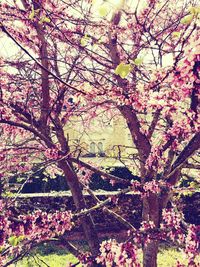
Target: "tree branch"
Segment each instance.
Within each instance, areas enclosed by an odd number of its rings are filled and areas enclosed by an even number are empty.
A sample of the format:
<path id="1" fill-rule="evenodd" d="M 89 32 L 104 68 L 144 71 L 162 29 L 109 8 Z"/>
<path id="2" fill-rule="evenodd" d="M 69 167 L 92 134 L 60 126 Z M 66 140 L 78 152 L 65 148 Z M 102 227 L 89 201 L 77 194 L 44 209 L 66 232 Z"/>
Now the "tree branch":
<path id="1" fill-rule="evenodd" d="M 200 132 L 197 132 L 185 147 L 179 155 L 172 166 L 171 171 L 167 177 L 169 183 L 174 183 L 174 180 L 177 175 L 176 176 L 177 170 L 179 173 L 179 170 L 182 166 L 187 160 L 190 157 L 200 148 Z"/>
<path id="2" fill-rule="evenodd" d="M 73 162 L 87 169 L 91 170 L 91 171 L 104 177 L 107 179 L 116 181 L 117 182 L 127 184 L 127 185 L 130 184 L 130 181 L 126 180 L 116 176 L 110 174 L 98 169 L 94 167 L 89 164 L 82 161 L 79 159 L 72 158 L 68 159 L 72 162 Z"/>
<path id="3" fill-rule="evenodd" d="M 44 66 L 35 58 L 29 53 L 27 49 L 26 49 L 11 35 L 2 23 L 0 25 L 1 30 L 11 39 L 15 42 L 15 44 L 29 56 L 40 68 L 49 73 L 49 75 L 50 75 L 57 80 L 68 87 L 69 88 L 75 91 L 76 92 L 86 95 L 86 93 L 72 86 L 64 81 L 49 70 Z"/>

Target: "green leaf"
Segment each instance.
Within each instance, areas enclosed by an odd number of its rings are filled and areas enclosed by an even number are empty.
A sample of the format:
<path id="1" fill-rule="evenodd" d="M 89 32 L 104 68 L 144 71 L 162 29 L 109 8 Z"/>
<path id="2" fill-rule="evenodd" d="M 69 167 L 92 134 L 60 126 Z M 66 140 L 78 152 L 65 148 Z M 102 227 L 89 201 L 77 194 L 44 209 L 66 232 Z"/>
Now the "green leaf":
<path id="1" fill-rule="evenodd" d="M 191 7 L 190 6 L 189 11 L 192 15 L 196 16 L 200 14 L 200 6 L 194 6 L 196 7 Z"/>
<path id="2" fill-rule="evenodd" d="M 21 241 L 25 239 L 25 236 L 21 235 L 21 236 L 16 237 L 18 236 L 13 236 L 9 237 L 8 241 L 10 245 L 15 246 L 17 246 Z"/>
<path id="3" fill-rule="evenodd" d="M 19 183 L 24 181 L 25 179 L 26 178 L 18 177 L 17 179 L 17 183 L 18 181 Z"/>
<path id="4" fill-rule="evenodd" d="M 174 32 L 173 31 L 172 36 L 175 37 L 179 38 L 181 34 L 180 32 Z"/>
<path id="5" fill-rule="evenodd" d="M 102 4 L 98 9 L 98 12 L 101 17 L 106 17 L 110 11 L 110 6 L 106 3 Z"/>
<path id="6" fill-rule="evenodd" d="M 194 17 L 194 15 L 192 14 L 190 15 L 188 15 L 181 19 L 180 23 L 185 24 L 190 24 L 192 21 Z"/>
<path id="7" fill-rule="evenodd" d="M 143 63 L 143 58 L 139 57 L 135 58 L 137 59 L 133 59 L 135 60 L 133 61 L 135 65 L 139 66 L 140 65 Z"/>
<path id="8" fill-rule="evenodd" d="M 29 15 L 29 19 L 32 20 L 33 20 L 33 19 L 35 15 L 35 11 L 32 7 L 32 10 L 30 14 Z"/>
<path id="9" fill-rule="evenodd" d="M 130 72 L 132 68 L 130 64 L 127 64 L 121 63 L 116 67 L 115 72 L 115 74 L 118 75 L 123 79 L 127 77 Z"/>
<path id="10" fill-rule="evenodd" d="M 50 23 L 51 20 L 47 17 L 42 17 L 39 22 L 39 24 L 48 23 Z"/>
<path id="11" fill-rule="evenodd" d="M 8 241 L 10 245 L 15 246 L 18 244 L 18 241 L 16 236 L 13 236 L 9 237 Z"/>
<path id="12" fill-rule="evenodd" d="M 19 235 L 17 239 L 18 243 L 19 243 L 25 239 L 25 236 L 21 235 L 20 237 Z"/>
<path id="13" fill-rule="evenodd" d="M 13 193 L 9 191 L 7 192 L 6 192 L 3 194 L 5 198 L 6 197 L 10 197 L 14 196 L 14 193 Z"/>
<path id="14" fill-rule="evenodd" d="M 190 187 L 195 188 L 199 188 L 198 184 L 194 181 L 193 181 L 191 182 L 190 183 Z"/>
<path id="15" fill-rule="evenodd" d="M 35 16 L 39 13 L 40 9 L 36 9 L 35 11 L 33 7 L 32 10 L 30 14 L 29 15 L 29 19 L 32 20 L 33 20 Z"/>
<path id="16" fill-rule="evenodd" d="M 86 47 L 89 43 L 91 39 L 91 38 L 86 35 L 82 37 L 80 42 L 82 47 Z"/>

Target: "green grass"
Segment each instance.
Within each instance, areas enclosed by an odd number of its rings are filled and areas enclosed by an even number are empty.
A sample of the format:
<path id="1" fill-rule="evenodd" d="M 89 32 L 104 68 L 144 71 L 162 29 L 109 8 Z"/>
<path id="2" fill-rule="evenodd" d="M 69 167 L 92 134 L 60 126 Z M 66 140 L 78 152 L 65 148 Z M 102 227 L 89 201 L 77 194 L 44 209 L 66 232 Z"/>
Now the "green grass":
<path id="1" fill-rule="evenodd" d="M 46 266 L 55 267 L 65 267 L 69 262 L 72 263 L 77 263 L 78 259 L 71 254 L 65 249 L 55 246 L 52 244 L 45 244 L 38 247 L 38 248 L 33 251 L 26 257 L 24 259 L 13 265 L 10 267 L 48 267 Z M 80 263 L 77 267 L 81 267 Z"/>
<path id="2" fill-rule="evenodd" d="M 77 263 L 78 261 L 74 256 L 70 254 L 64 255 L 58 255 L 53 253 L 45 256 L 41 256 L 40 254 L 36 254 L 36 256 L 31 256 L 27 258 L 25 258 L 21 261 L 14 265 L 12 266 L 21 267 L 47 267 L 47 265 L 51 267 L 65 267 L 69 262 L 73 263 Z M 78 266 L 79 267 L 81 267 L 80 263 Z"/>
<path id="3" fill-rule="evenodd" d="M 169 249 L 165 249 L 161 250 L 159 254 L 158 255 L 158 266 L 161 267 L 174 267 L 176 264 L 178 260 L 183 264 L 187 264 L 187 260 L 188 259 L 184 258 L 184 254 L 176 249 L 170 248 Z"/>
<path id="4" fill-rule="evenodd" d="M 78 261 L 74 256 L 70 254 L 64 249 L 59 248 L 51 245 L 47 245 L 45 246 L 41 246 L 28 257 L 25 258 L 21 261 L 14 265 L 11 266 L 14 267 L 48 267 L 46 266 L 55 267 L 65 267 L 67 263 L 71 262 L 72 263 L 77 263 Z M 183 263 L 187 264 L 187 260 L 184 258 L 182 253 L 176 249 L 172 248 L 162 248 L 158 255 L 158 267 L 174 267 L 178 259 L 181 263 Z M 142 259 L 142 255 L 140 252 L 139 258 Z M 79 264 L 78 267 L 81 267 L 81 264 Z M 200 256 L 198 259 L 199 259 L 200 262 Z M 46 262 L 47 265 L 45 265 Z"/>

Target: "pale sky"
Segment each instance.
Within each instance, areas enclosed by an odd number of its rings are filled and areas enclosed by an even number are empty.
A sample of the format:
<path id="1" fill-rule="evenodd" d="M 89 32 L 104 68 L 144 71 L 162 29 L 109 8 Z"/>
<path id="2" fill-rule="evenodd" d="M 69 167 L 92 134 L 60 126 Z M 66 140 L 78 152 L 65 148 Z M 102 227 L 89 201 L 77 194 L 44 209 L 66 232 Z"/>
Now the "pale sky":
<path id="1" fill-rule="evenodd" d="M 19 48 L 13 42 L 13 41 L 6 37 L 5 34 L 4 34 L 0 32 L 0 56 L 7 57 L 11 57 L 15 55 L 19 50 Z M 109 0 L 105 2 L 108 3 L 113 11 L 113 8 L 117 9 L 122 7 L 125 1 L 128 6 L 134 7 L 137 3 L 137 1 L 135 0 Z M 103 3 L 104 5 L 104 0 L 93 0 L 93 8 L 94 12 L 96 12 L 98 17 L 99 6 L 100 7 Z M 1 0 L 2 3 L 5 3 L 4 2 L 11 5 L 14 5 L 14 0 Z M 16 0 L 16 3 L 20 5 L 21 4 L 21 0 Z M 140 2 L 142 3 L 143 1 L 143 4 L 145 0 L 141 0 Z"/>
<path id="2" fill-rule="evenodd" d="M 0 56 L 11 58 L 14 56 L 16 56 L 19 51 L 20 53 L 20 50 L 16 44 L 11 40 L 7 37 L 6 37 L 4 33 L 0 32 Z M 119 9 L 123 7 L 124 1 L 129 7 L 133 8 L 136 6 L 138 1 L 134 0 L 108 0 L 106 3 L 108 3 L 109 6 L 108 7 L 109 9 L 110 7 L 113 12 L 113 9 Z M 99 7 L 106 2 L 102 1 L 104 0 L 93 0 L 93 9 L 95 14 L 96 12 L 98 18 L 99 15 Z M 171 65 L 171 59 L 168 57 L 165 61 L 165 65 Z M 144 7 L 145 5 L 146 0 L 140 0 L 140 8 Z M 12 5 L 13 4 L 13 0 L 2 0 L 2 2 L 4 2 L 8 3 Z M 21 1 L 20 0 L 16 0 L 17 3 L 21 3 Z M 108 17 L 111 16 L 111 12 L 109 16 L 108 14 Z"/>

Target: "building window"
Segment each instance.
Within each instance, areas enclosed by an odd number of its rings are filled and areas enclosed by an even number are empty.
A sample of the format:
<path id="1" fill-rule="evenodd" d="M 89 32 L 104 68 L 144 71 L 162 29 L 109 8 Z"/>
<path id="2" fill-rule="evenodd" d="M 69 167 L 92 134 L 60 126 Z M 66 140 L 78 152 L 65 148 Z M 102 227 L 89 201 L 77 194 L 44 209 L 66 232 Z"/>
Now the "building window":
<path id="1" fill-rule="evenodd" d="M 103 144 L 104 143 L 100 142 L 98 144 L 98 153 L 102 153 L 103 151 Z"/>
<path id="2" fill-rule="evenodd" d="M 103 143 L 102 142 L 98 142 L 98 154 L 100 157 L 104 157 L 105 155 L 103 148 Z"/>
<path id="3" fill-rule="evenodd" d="M 90 152 L 91 154 L 95 154 L 95 143 L 93 142 L 91 143 L 90 144 Z"/>

